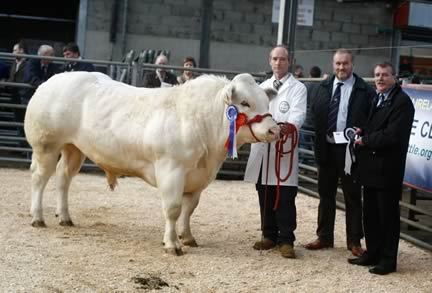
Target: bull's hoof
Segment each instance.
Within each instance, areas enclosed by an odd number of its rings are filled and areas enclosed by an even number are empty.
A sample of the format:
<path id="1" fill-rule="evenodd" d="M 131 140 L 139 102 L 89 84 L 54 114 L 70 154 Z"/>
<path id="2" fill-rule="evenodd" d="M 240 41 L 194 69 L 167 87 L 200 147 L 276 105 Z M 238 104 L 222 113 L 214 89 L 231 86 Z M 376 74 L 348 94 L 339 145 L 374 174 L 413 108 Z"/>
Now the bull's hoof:
<path id="1" fill-rule="evenodd" d="M 182 244 L 186 246 L 194 247 L 198 247 L 198 245 L 196 241 L 194 240 L 196 239 L 193 239 L 189 240 L 181 240 Z"/>
<path id="2" fill-rule="evenodd" d="M 46 228 L 46 225 L 44 221 L 42 220 L 33 220 L 31 223 L 32 226 L 38 228 Z"/>
<path id="3" fill-rule="evenodd" d="M 182 256 L 184 254 L 181 248 L 165 248 L 165 253 L 176 256 Z"/>
<path id="4" fill-rule="evenodd" d="M 68 221 L 61 220 L 59 223 L 60 226 L 70 227 L 74 226 L 73 222 L 70 220 L 66 220 Z"/>

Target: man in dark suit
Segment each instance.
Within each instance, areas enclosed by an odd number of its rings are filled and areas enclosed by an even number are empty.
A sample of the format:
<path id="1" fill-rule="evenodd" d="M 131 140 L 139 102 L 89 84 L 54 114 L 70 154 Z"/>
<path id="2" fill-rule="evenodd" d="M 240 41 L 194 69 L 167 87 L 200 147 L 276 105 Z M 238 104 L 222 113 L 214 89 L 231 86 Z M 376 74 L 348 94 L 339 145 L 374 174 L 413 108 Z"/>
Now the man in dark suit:
<path id="1" fill-rule="evenodd" d="M 10 70 L 8 82 L 20 83 L 24 83 L 24 78 L 25 68 L 27 64 L 27 59 L 20 57 L 16 56 Z M 15 104 L 22 104 L 21 97 L 25 92 L 24 89 L 17 87 L 11 87 L 10 89 L 12 97 L 12 102 Z M 15 108 L 14 111 L 15 117 L 15 121 L 21 123 L 24 121 L 25 109 L 19 108 Z M 15 44 L 12 52 L 15 54 L 28 54 L 24 44 L 20 42 Z M 24 136 L 23 126 L 19 126 L 17 129 L 21 136 Z M 23 142 L 22 146 L 26 146 Z"/>
<path id="2" fill-rule="evenodd" d="M 353 181 L 352 175 L 345 173 L 345 160 L 346 144 L 336 144 L 332 133 L 344 131 L 346 127 L 362 127 L 366 121 L 369 110 L 371 100 L 374 94 L 373 89 L 364 82 L 360 77 L 353 73 L 353 56 L 351 52 L 345 49 L 338 49 L 333 56 L 334 76 L 322 82 L 315 97 L 312 97 L 311 110 L 314 118 L 315 134 L 315 158 L 318 165 L 318 189 L 320 200 L 318 211 L 318 218 L 317 239 L 304 247 L 313 250 L 334 247 L 334 229 L 336 209 L 336 195 L 339 179 L 341 179 L 346 209 L 346 233 L 347 249 L 351 251 L 353 255 L 360 256 L 363 252 L 360 241 L 363 237 L 362 218 L 361 185 Z"/>
<path id="3" fill-rule="evenodd" d="M 354 141 L 358 148 L 358 163 L 354 171 L 357 178 L 364 187 L 364 223 L 366 246 L 367 250 L 364 255 L 359 258 L 348 260 L 351 264 L 367 266 L 374 265 L 368 272 L 375 274 L 384 275 L 396 271 L 398 247 L 400 230 L 400 220 L 399 201 L 401 197 L 406 158 L 409 141 L 414 115 L 414 107 L 409 97 L 396 82 L 394 66 L 386 62 L 375 65 L 374 75 L 377 94 L 372 105 L 366 125 L 357 131 L 362 137 Z"/>
<path id="4" fill-rule="evenodd" d="M 172 86 L 178 84 L 177 77 L 173 74 L 167 71 L 163 68 L 157 68 L 155 71 L 149 72 L 144 75 L 143 82 L 143 87 L 151 88 L 166 87 Z M 168 65 L 168 60 L 165 55 L 160 55 L 156 58 L 155 65 Z"/>
<path id="5" fill-rule="evenodd" d="M 55 64 L 49 59 L 31 59 L 28 63 L 25 69 L 24 78 L 24 82 L 30 84 L 36 88 L 55 74 L 59 72 L 59 67 Z M 38 50 L 38 55 L 43 56 L 54 57 L 54 50 L 52 46 L 48 45 L 41 45 Z M 27 89 L 23 96 L 23 103 L 27 105 L 29 101 L 35 90 L 36 89 Z"/>
<path id="6" fill-rule="evenodd" d="M 24 79 L 24 75 L 26 63 L 27 61 L 25 58 L 16 56 L 14 61 L 11 67 L 8 80 L 9 82 L 13 82 L 22 83 Z M 23 43 L 22 44 L 21 42 L 14 45 L 12 53 L 15 54 L 27 54 L 27 51 Z"/>
<path id="7" fill-rule="evenodd" d="M 86 71 L 90 72 L 95 71 L 93 64 L 85 62 L 80 62 L 75 60 L 73 61 L 67 62 L 64 66 L 62 71 L 68 72 L 73 71 Z M 82 59 L 81 58 L 80 51 L 78 45 L 74 43 L 68 43 L 63 49 L 63 54 L 64 58 Z"/>

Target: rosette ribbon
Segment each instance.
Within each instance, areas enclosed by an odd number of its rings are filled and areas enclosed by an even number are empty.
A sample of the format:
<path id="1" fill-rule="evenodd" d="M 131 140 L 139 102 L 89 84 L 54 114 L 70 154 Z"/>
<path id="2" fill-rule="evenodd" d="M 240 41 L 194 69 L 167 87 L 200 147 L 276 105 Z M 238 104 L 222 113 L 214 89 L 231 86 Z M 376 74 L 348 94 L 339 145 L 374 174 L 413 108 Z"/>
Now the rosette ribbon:
<path id="1" fill-rule="evenodd" d="M 353 128 L 346 128 L 344 131 L 344 135 L 348 142 L 346 147 L 345 158 L 345 165 L 344 170 L 345 174 L 350 175 L 351 173 L 352 164 L 355 163 L 356 160 L 354 152 L 354 142 L 356 138 L 355 129 Z"/>
<path id="2" fill-rule="evenodd" d="M 226 115 L 229 121 L 229 134 L 227 139 L 225 143 L 225 147 L 228 151 L 228 156 L 233 159 L 238 158 L 237 150 L 236 135 L 240 127 L 247 123 L 247 116 L 243 113 L 239 113 L 237 107 L 234 105 L 229 105 L 226 110 Z"/>

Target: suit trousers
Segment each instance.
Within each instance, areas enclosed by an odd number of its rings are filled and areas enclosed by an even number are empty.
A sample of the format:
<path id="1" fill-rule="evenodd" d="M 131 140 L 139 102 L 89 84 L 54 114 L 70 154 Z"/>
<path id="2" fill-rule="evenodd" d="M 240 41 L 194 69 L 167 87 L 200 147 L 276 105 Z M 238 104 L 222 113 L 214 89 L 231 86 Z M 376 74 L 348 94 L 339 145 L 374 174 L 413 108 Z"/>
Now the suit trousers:
<path id="1" fill-rule="evenodd" d="M 336 196 L 339 179 L 341 179 L 345 205 L 346 209 L 346 239 L 348 249 L 352 245 L 359 245 L 362 237 L 363 239 L 362 212 L 361 187 L 360 184 L 354 181 L 352 175 L 346 175 L 344 171 L 346 144 L 339 145 L 327 143 L 328 153 L 330 163 L 325 165 L 318 166 L 318 190 L 320 198 L 318 209 L 318 222 L 317 235 L 322 241 L 334 243 L 334 230 L 336 210 Z"/>
<path id="2" fill-rule="evenodd" d="M 364 219 L 365 239 L 368 256 L 379 261 L 379 264 L 387 268 L 396 269 L 400 230 L 400 217 L 399 200 L 401 195 L 402 187 L 383 189 L 365 186 L 364 189 Z"/>
<path id="3" fill-rule="evenodd" d="M 296 213 L 295 198 L 297 194 L 297 186 L 280 186 L 280 197 L 277 209 L 274 211 L 274 206 L 276 198 L 277 186 L 267 185 L 267 193 L 266 190 L 266 185 L 261 185 L 261 176 L 260 174 L 256 187 L 259 199 L 261 220 L 262 232 L 264 237 L 270 239 L 276 243 L 283 244 L 294 244 L 295 238 L 294 232 L 296 228 Z"/>

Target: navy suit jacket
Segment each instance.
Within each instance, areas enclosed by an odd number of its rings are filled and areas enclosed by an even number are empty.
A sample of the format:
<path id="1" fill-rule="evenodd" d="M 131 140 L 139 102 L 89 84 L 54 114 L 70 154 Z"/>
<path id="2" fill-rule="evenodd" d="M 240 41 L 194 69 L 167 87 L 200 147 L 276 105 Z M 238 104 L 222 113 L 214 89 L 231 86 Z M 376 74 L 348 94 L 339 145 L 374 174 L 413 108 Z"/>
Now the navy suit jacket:
<path id="1" fill-rule="evenodd" d="M 37 87 L 44 82 L 54 75 L 54 74 L 59 73 L 59 65 L 52 63 L 48 63 L 46 73 L 42 68 L 41 64 L 40 59 L 33 59 L 28 61 L 26 67 L 25 66 L 24 78 L 23 82 L 30 84 Z M 33 89 L 27 89 L 24 93 L 24 97 L 28 100 L 32 96 L 35 90 Z"/>
<path id="2" fill-rule="evenodd" d="M 95 71 L 95 67 L 91 63 L 79 62 L 76 62 L 72 63 L 66 63 L 63 68 L 63 71 L 67 72 L 74 71 L 84 71 L 91 72 Z"/>
<path id="3" fill-rule="evenodd" d="M 406 158 L 410 135 L 415 111 L 412 101 L 399 85 L 396 85 L 386 100 L 377 107 L 374 98 L 366 124 L 363 130 L 363 141 L 365 145 L 358 148 L 358 164 L 354 169 L 354 174 L 362 185 L 379 188 L 391 188 L 389 187 L 401 188 L 404 174 Z"/>

